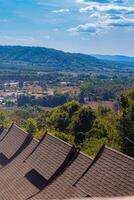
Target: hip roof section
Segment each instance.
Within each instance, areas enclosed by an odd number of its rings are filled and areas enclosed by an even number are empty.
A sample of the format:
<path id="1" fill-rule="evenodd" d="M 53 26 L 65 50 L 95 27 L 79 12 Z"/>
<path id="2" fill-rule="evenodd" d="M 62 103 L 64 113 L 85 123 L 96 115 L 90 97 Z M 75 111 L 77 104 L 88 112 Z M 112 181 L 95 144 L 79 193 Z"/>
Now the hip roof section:
<path id="1" fill-rule="evenodd" d="M 58 178 L 47 187 L 41 192 L 33 197 L 32 200 L 49 199 L 67 199 L 79 197 L 85 197 L 85 195 L 82 191 L 75 187 L 73 187 L 73 185 L 79 177 L 80 176 L 82 175 L 87 168 L 87 166 L 91 164 L 92 160 L 91 158 L 81 153 L 78 154 L 78 155 L 73 161 Z"/>
<path id="2" fill-rule="evenodd" d="M 0 195 L 0 199 L 7 199 L 5 198 L 12 199 L 26 199 L 30 197 L 40 191 L 40 190 L 35 183 L 35 177 L 37 181 L 38 180 L 36 183 L 40 183 L 40 177 L 41 175 L 43 179 L 44 177 L 44 182 L 46 185 L 56 178 L 56 177 L 60 175 L 63 170 L 67 167 L 74 154 L 73 147 L 53 136 L 46 134 L 46 135 L 36 150 L 27 158 L 23 167 L 17 172 L 16 171 L 16 176 L 12 182 L 13 183 L 7 185 L 7 189 L 5 188 L 1 191 Z"/>
<path id="3" fill-rule="evenodd" d="M 77 187 L 86 192 L 86 194 L 90 197 L 107 197 L 126 196 L 130 196 L 134 195 L 134 159 L 119 152 L 104 146 L 100 151 L 97 156 L 93 162 L 88 168 L 86 172 L 83 175 L 77 183 L 76 186 Z"/>
<path id="4" fill-rule="evenodd" d="M 3 129 L 2 131 L 1 129 L 0 136 L 0 143 L 3 139 L 7 134 L 8 130 L 7 129 Z"/>
<path id="5" fill-rule="evenodd" d="M 18 155 L 23 149 L 23 147 L 27 141 L 31 138 L 31 135 L 25 132 L 16 125 L 14 124 L 12 124 L 12 125 L 9 129 L 7 133 L 6 132 L 0 143 L 0 167 L 2 167 L 4 166 Z"/>

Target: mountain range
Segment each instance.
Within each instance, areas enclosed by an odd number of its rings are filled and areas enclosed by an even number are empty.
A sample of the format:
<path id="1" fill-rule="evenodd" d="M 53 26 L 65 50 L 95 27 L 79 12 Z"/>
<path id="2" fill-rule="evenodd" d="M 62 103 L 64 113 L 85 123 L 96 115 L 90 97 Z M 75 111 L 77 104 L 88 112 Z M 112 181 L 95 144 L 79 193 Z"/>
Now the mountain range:
<path id="1" fill-rule="evenodd" d="M 10 70 L 27 70 L 48 71 L 88 71 L 90 72 L 96 70 L 115 69 L 128 68 L 132 69 L 133 67 L 134 62 L 134 58 L 128 60 L 133 60 L 133 62 L 127 62 L 124 57 L 120 57 L 120 59 L 116 57 L 95 55 L 94 56 L 77 53 L 68 53 L 61 51 L 58 50 L 41 47 L 36 47 L 16 46 L 0 46 L 0 69 L 3 70 L 3 69 Z"/>
<path id="2" fill-rule="evenodd" d="M 92 55 L 95 57 L 102 60 L 113 61 L 118 62 L 133 63 L 134 63 L 134 57 L 125 56 L 121 55 Z"/>

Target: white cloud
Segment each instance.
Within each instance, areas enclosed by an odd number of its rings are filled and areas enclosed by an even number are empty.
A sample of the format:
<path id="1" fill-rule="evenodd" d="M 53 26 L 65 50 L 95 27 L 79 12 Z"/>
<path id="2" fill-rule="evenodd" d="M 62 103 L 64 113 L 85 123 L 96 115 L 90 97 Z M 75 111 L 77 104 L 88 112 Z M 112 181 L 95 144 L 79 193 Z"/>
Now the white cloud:
<path id="1" fill-rule="evenodd" d="M 134 6 L 131 5 L 127 3 L 129 1 L 125 0 L 80 0 L 76 0 L 74 1 L 82 6 L 79 11 L 84 14 L 88 15 L 89 23 L 81 24 L 75 27 L 68 29 L 69 32 L 78 33 L 82 33 L 93 34 L 106 32 L 104 31 L 107 30 L 115 28 L 120 28 L 122 27 L 127 28 L 129 27 L 134 28 Z"/>
<path id="2" fill-rule="evenodd" d="M 90 3 L 90 5 L 86 7 L 80 9 L 80 12 L 91 12 L 95 11 L 104 12 L 110 12 L 116 14 L 116 13 L 129 14 L 134 14 L 134 7 L 127 6 L 123 6 L 111 4 L 105 4 L 103 5 L 99 3 Z"/>
<path id="3" fill-rule="evenodd" d="M 54 10 L 51 12 L 56 13 L 66 13 L 71 11 L 68 9 L 57 9 L 59 10 Z"/>
<path id="4" fill-rule="evenodd" d="M 121 28 L 126 27 L 133 28 L 134 26 L 134 19 L 127 19 L 129 18 L 121 19 L 110 19 L 108 18 L 103 21 L 95 23 L 88 23 L 80 25 L 77 26 L 72 28 L 68 29 L 69 32 L 74 33 L 79 33 L 96 34 L 102 33 L 106 30 L 108 30 L 112 28 L 123 27 Z"/>
<path id="5" fill-rule="evenodd" d="M 90 23 L 86 23 L 88 24 L 79 25 L 76 27 L 75 27 L 68 29 L 68 32 L 73 32 L 71 33 L 80 32 L 94 34 L 98 32 L 100 28 L 101 30 L 102 27 L 98 24 Z"/>
<path id="6" fill-rule="evenodd" d="M 108 20 L 105 22 L 108 26 L 119 27 L 134 27 L 134 19 L 130 19 L 126 18 L 126 19 L 112 20 Z"/>
<path id="7" fill-rule="evenodd" d="M 91 3 L 96 3 L 94 2 L 103 4 L 107 3 L 120 4 L 124 4 L 128 2 L 128 0 L 75 0 L 76 3 L 80 4 L 87 5 Z"/>

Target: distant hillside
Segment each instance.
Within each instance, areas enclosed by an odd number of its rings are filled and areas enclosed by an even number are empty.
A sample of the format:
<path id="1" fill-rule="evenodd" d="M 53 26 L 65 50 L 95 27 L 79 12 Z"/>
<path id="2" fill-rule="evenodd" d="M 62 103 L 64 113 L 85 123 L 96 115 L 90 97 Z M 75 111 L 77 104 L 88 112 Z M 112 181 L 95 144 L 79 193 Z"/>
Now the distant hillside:
<path id="1" fill-rule="evenodd" d="M 93 55 L 97 58 L 103 60 L 114 61 L 119 62 L 134 63 L 134 57 L 123 56 L 121 55 L 112 55 L 114 56 L 110 55 Z"/>
<path id="2" fill-rule="evenodd" d="M 61 70 L 70 71 L 89 71 L 104 70 L 108 68 L 119 69 L 124 66 L 122 66 L 122 64 L 109 61 L 104 61 L 102 60 L 89 55 L 86 55 L 78 53 L 67 53 L 58 50 L 39 47 L 33 47 L 13 46 L 0 46 L 0 69 L 13 70 L 17 69 L 18 70 L 25 70 L 56 71 L 63 71 Z M 125 64 L 127 68 L 128 67 L 132 67 L 130 64 L 130 66 Z"/>

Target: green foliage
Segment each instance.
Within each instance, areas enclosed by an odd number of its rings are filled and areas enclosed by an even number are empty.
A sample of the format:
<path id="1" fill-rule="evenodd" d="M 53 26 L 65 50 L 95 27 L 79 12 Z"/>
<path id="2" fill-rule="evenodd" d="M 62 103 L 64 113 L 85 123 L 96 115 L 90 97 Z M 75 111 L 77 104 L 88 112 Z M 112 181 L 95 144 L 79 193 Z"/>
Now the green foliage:
<path id="1" fill-rule="evenodd" d="M 107 144 L 107 139 L 105 138 L 97 139 L 99 138 L 92 137 L 90 138 L 85 140 L 82 146 L 82 151 L 89 155 L 89 156 L 93 156 L 94 157 L 98 152 L 102 146 L 102 145 Z"/>
<path id="2" fill-rule="evenodd" d="M 0 112 L 0 126 L 5 126 L 6 124 L 6 117 L 4 113 L 5 112 Z"/>
<path id="3" fill-rule="evenodd" d="M 30 117 L 27 121 L 26 125 L 26 129 L 28 133 L 35 134 L 37 130 L 37 123 L 35 119 L 31 118 Z"/>
<path id="4" fill-rule="evenodd" d="M 71 134 L 67 134 L 62 132 L 59 132 L 54 135 L 59 138 L 68 143 L 73 144 L 73 140 L 74 140 L 72 135 Z"/>
<path id="5" fill-rule="evenodd" d="M 81 143 L 84 139 L 85 138 L 84 133 L 90 130 L 91 129 L 95 118 L 95 114 L 94 114 L 93 110 L 89 109 L 91 108 L 82 107 L 77 111 L 75 112 L 71 119 L 71 121 L 68 127 L 68 129 L 75 137 L 75 142 L 77 143 Z"/>
<path id="6" fill-rule="evenodd" d="M 98 109 L 99 116 L 100 115 L 105 115 L 111 111 L 111 109 L 107 107 L 103 106 L 99 106 Z"/>
<path id="7" fill-rule="evenodd" d="M 104 137 L 105 138 L 109 137 L 108 136 L 109 131 L 111 131 L 111 127 L 109 125 L 106 121 L 106 120 L 99 118 L 97 119 L 96 119 L 93 125 L 93 128 L 91 129 L 90 134 L 92 137 L 95 137 L 99 139 Z"/>
<path id="8" fill-rule="evenodd" d="M 134 156 L 134 88 L 126 93 L 121 95 L 120 101 L 122 108 L 122 112 L 120 120 L 120 124 L 119 124 L 122 135 L 122 144 L 123 142 L 122 148 L 123 152 L 129 155 L 130 155 Z"/>
<path id="9" fill-rule="evenodd" d="M 85 132 L 89 131 L 92 128 L 93 122 L 95 118 L 95 114 L 93 110 L 89 108 L 83 107 L 80 103 L 76 101 L 71 101 L 73 102 L 69 102 L 47 113 L 45 118 L 46 126 L 55 128 L 55 129 L 65 133 L 67 134 L 69 133 L 73 136 L 75 137 L 75 143 L 77 144 L 82 142 L 85 138 Z"/>
<path id="10" fill-rule="evenodd" d="M 43 109 L 39 109 L 35 107 L 29 107 L 4 110 L 0 110 L 0 124 L 9 127 L 9 124 L 13 121 L 23 128 L 25 128 L 29 133 L 34 134 L 35 137 L 39 139 L 41 138 L 47 129 L 50 133 L 71 144 L 74 144 L 81 147 L 82 151 L 94 157 L 103 144 L 116 149 L 121 150 L 129 155 L 133 155 L 134 146 L 126 138 L 130 140 L 134 141 L 134 90 L 130 91 L 121 95 L 120 99 L 121 111 L 117 112 L 101 107 L 97 111 L 93 111 L 91 108 L 83 106 L 79 102 L 75 101 L 69 102 L 50 110 L 46 111 Z"/>
<path id="11" fill-rule="evenodd" d="M 114 100 L 119 96 L 122 91 L 125 91 L 126 87 L 125 82 L 124 82 L 121 80 L 113 80 L 105 79 L 107 80 L 95 79 L 91 79 L 89 80 L 84 82 L 81 86 L 81 90 L 80 97 L 88 97 L 90 101 L 91 100 L 104 100 L 102 101 Z"/>
<path id="12" fill-rule="evenodd" d="M 64 131 L 66 128 L 68 121 L 68 117 L 69 117 L 67 112 L 63 111 L 61 110 L 63 109 L 58 108 L 60 109 L 55 109 L 51 116 L 50 117 L 50 122 L 51 124 L 54 128 L 59 130 L 60 131 Z"/>
<path id="13" fill-rule="evenodd" d="M 120 103 L 121 107 L 125 109 L 126 108 L 129 106 L 128 98 L 126 94 L 121 94 L 120 97 Z"/>
<path id="14" fill-rule="evenodd" d="M 60 106 L 53 110 L 52 111 L 52 112 L 47 113 L 45 120 L 46 120 L 46 124 L 49 126 L 51 126 L 60 131 L 62 131 L 66 132 L 67 128 L 69 125 L 73 115 L 75 114 L 75 112 L 79 110 L 81 106 L 80 106 L 79 102 L 75 101 L 70 101 L 72 102 L 65 103 L 64 105 Z"/>
<path id="15" fill-rule="evenodd" d="M 95 121 L 89 135 L 94 138 L 99 139 L 97 140 L 103 139 L 107 141 L 107 143 L 106 144 L 111 147 L 116 147 L 116 149 L 120 150 L 121 146 L 121 137 L 119 132 L 109 121 L 104 118 L 100 117 L 98 117 Z"/>
<path id="16" fill-rule="evenodd" d="M 52 108 L 57 106 L 62 105 L 67 102 L 71 100 L 74 97 L 71 97 L 68 93 L 60 94 L 57 93 L 53 95 L 49 95 L 45 97 L 35 98 L 35 96 L 22 95 L 18 96 L 17 101 L 19 107 L 28 106 L 37 106 L 48 107 L 52 107 Z"/>
<path id="17" fill-rule="evenodd" d="M 88 81 L 84 82 L 81 86 L 81 96 L 86 97 L 90 97 L 91 94 L 92 96 L 91 91 L 94 86 L 94 82 L 92 81 Z"/>
<path id="18" fill-rule="evenodd" d="M 80 107 L 81 107 L 79 102 L 75 101 L 70 101 L 72 102 L 69 102 L 63 105 L 62 108 L 64 110 L 67 112 L 68 112 L 69 116 L 69 118 L 73 116 L 74 113 L 80 109 Z"/>
<path id="19" fill-rule="evenodd" d="M 121 142 L 122 142 L 119 130 L 117 129 L 118 121 L 117 113 L 113 113 L 115 112 L 104 108 L 99 108 L 98 112 L 94 112 L 91 108 L 82 106 L 78 102 L 74 101 L 65 104 L 49 111 L 45 114 L 43 116 L 39 117 L 37 121 L 38 123 L 38 127 L 43 128 L 44 126 L 56 130 L 55 135 L 63 140 L 72 144 L 80 145 L 82 150 L 90 155 L 95 155 L 101 146 L 102 144 L 106 144 L 111 147 L 115 148 L 119 150 L 121 149 Z M 54 131 L 49 131 L 52 132 Z"/>

